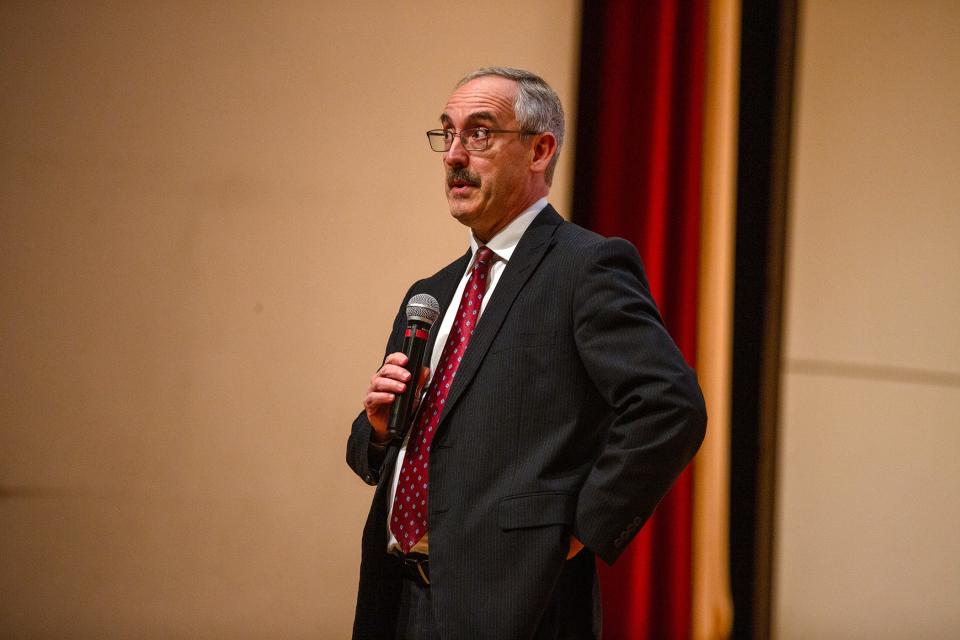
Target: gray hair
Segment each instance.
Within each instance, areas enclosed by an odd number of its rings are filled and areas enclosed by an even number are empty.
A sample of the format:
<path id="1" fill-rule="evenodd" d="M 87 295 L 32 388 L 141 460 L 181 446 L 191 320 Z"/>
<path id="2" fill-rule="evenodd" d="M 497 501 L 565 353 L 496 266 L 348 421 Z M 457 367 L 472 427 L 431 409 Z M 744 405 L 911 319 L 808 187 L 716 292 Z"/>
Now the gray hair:
<path id="1" fill-rule="evenodd" d="M 556 151 L 545 172 L 545 180 L 548 185 L 552 184 L 553 175 L 564 140 L 565 127 L 563 107 L 557 94 L 542 78 L 528 71 L 507 67 L 485 67 L 468 73 L 456 85 L 455 90 L 477 78 L 488 76 L 497 76 L 516 81 L 518 89 L 514 105 L 515 114 L 521 129 L 540 133 L 549 131 L 555 136 L 557 143 Z"/>

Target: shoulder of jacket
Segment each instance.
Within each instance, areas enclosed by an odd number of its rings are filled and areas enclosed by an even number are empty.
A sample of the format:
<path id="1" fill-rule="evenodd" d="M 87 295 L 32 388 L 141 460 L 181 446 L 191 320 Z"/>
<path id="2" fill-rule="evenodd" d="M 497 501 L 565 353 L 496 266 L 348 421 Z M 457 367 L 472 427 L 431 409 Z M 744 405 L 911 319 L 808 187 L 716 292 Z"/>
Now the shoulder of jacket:
<path id="1" fill-rule="evenodd" d="M 562 221 L 557 228 L 554 237 L 558 243 L 575 249 L 582 249 L 594 246 L 608 239 L 597 233 L 587 229 L 575 223 L 567 221 Z"/>
<path id="2" fill-rule="evenodd" d="M 558 226 L 554 237 L 557 244 L 565 249 L 588 255 L 625 251 L 629 253 L 636 253 L 636 248 L 631 242 L 619 237 L 606 237 L 571 222 L 565 221 Z"/>

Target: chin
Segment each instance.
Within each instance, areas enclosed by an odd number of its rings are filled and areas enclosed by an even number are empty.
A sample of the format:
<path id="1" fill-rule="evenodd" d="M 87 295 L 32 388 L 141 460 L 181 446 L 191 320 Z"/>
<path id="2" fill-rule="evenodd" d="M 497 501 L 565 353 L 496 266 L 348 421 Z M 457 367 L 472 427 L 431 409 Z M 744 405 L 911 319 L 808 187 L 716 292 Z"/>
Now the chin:
<path id="1" fill-rule="evenodd" d="M 448 202 L 451 216 L 461 222 L 466 224 L 468 220 L 472 218 L 475 212 L 469 204 L 461 200 L 451 199 Z"/>
<path id="2" fill-rule="evenodd" d="M 472 218 L 468 213 L 455 210 L 451 208 L 451 216 L 457 221 L 462 224 L 466 226 L 470 226 Z"/>

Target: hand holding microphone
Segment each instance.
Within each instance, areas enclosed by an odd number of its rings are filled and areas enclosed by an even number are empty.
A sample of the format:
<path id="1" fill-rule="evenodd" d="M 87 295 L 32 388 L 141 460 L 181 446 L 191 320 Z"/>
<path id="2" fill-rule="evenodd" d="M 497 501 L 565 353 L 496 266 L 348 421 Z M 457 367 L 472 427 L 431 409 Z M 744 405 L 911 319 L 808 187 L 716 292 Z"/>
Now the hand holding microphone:
<path id="1" fill-rule="evenodd" d="M 374 439 L 379 442 L 402 441 L 410 422 L 417 398 L 417 394 L 426 380 L 429 372 L 423 365 L 426 345 L 430 329 L 439 316 L 439 305 L 435 298 L 427 294 L 418 294 L 409 299 L 406 309 L 407 321 L 402 351 L 388 355 L 382 366 L 372 378 L 364 400 L 367 417 L 374 429 Z"/>

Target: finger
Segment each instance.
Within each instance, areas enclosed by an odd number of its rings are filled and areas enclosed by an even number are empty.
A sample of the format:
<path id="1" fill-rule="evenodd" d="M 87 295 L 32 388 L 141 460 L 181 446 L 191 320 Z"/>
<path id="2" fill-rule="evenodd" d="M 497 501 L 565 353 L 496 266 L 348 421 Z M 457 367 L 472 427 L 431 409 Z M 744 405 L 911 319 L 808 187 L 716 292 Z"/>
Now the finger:
<path id="1" fill-rule="evenodd" d="M 394 393 L 370 392 L 366 394 L 363 402 L 364 406 L 367 410 L 376 410 L 392 404 L 396 397 Z"/>
<path id="2" fill-rule="evenodd" d="M 388 355 L 385 359 L 384 364 L 388 364 L 397 365 L 401 367 L 405 366 L 407 363 L 408 357 L 401 352 L 395 352 Z"/>
<path id="3" fill-rule="evenodd" d="M 399 366 L 391 364 L 384 364 L 374 377 L 384 377 L 403 382 L 408 381 L 411 377 L 409 372 L 405 369 Z"/>
<path id="4" fill-rule="evenodd" d="M 376 377 L 371 382 L 368 392 L 387 392 L 393 394 L 405 392 L 406 384 L 386 377 Z"/>
<path id="5" fill-rule="evenodd" d="M 428 367 L 423 367 L 420 372 L 417 383 L 417 387 L 418 391 L 421 390 L 429 378 L 430 370 Z"/>

